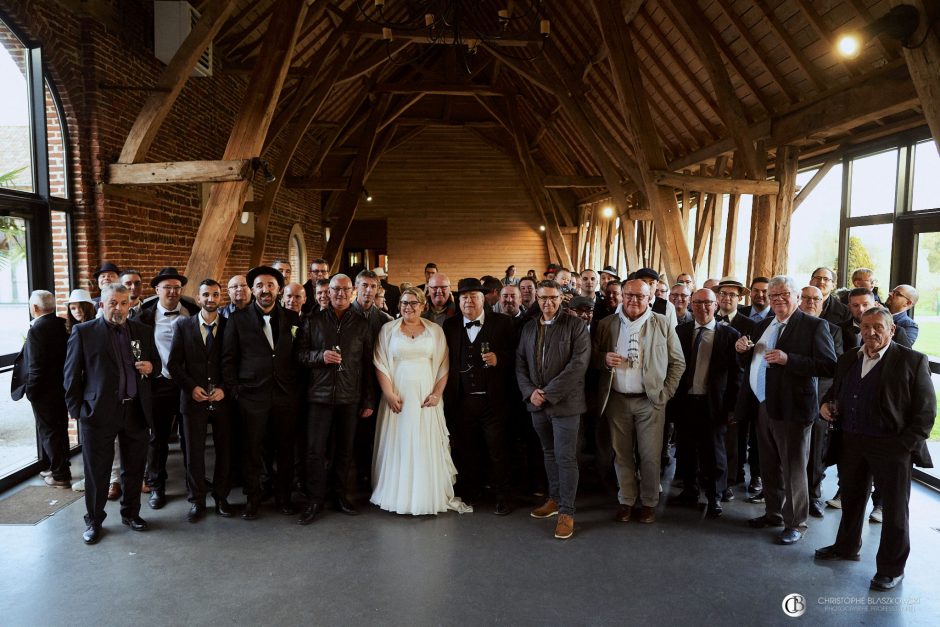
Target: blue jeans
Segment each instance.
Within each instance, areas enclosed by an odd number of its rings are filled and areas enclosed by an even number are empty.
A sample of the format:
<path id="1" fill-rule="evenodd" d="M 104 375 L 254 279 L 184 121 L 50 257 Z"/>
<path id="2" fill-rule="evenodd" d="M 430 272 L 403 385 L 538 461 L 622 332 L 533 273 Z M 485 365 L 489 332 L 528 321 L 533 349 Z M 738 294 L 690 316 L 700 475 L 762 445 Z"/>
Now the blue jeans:
<path id="1" fill-rule="evenodd" d="M 553 417 L 548 415 L 543 411 L 531 412 L 533 426 L 540 440 L 543 451 L 545 469 L 549 485 L 549 495 L 558 505 L 560 514 L 573 515 L 579 475 L 577 456 L 577 446 L 581 415 Z"/>

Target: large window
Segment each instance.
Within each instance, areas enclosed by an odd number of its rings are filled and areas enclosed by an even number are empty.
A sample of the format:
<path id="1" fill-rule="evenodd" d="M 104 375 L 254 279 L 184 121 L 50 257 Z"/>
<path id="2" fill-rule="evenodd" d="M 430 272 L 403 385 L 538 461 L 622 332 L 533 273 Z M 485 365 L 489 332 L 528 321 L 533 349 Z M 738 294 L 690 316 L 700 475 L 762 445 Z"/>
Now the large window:
<path id="1" fill-rule="evenodd" d="M 914 146 L 913 171 L 913 181 L 912 210 L 917 211 L 933 209 L 940 209 L 940 154 L 933 140 L 926 140 L 918 143 Z"/>
<path id="2" fill-rule="evenodd" d="M 814 269 L 822 265 L 836 267 L 839 249 L 839 229 L 842 204 L 842 164 L 837 164 L 829 171 L 793 213 L 791 219 L 791 236 L 788 242 L 788 261 L 787 272 L 799 281 L 808 281 Z M 805 187 L 818 172 L 820 168 L 814 168 L 797 173 L 796 184 L 801 188 Z"/>

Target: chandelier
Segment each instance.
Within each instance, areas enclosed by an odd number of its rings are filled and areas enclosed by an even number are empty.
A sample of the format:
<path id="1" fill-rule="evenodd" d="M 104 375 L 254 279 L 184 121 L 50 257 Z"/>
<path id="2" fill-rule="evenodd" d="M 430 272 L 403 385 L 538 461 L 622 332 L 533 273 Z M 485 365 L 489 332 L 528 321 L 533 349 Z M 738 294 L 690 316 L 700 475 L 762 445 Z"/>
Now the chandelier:
<path id="1" fill-rule="evenodd" d="M 542 0 L 524 0 L 510 1 L 511 8 L 500 9 L 494 13 L 484 9 L 485 0 L 389 0 L 390 9 L 386 13 L 386 0 L 356 0 L 359 11 L 367 21 L 382 28 L 382 38 L 388 46 L 397 36 L 404 35 L 417 42 L 432 44 L 453 46 L 465 54 L 475 54 L 481 44 L 501 47 L 505 56 L 520 60 L 533 60 L 541 54 L 550 35 L 551 23 L 543 13 Z M 405 16 L 392 15 L 395 4 L 406 7 Z M 526 51 L 522 55 L 506 52 L 516 48 Z M 417 34 L 426 35 L 426 39 L 414 39 Z M 538 45 L 537 50 L 530 52 L 531 45 Z M 371 11 L 366 8 L 372 3 Z"/>

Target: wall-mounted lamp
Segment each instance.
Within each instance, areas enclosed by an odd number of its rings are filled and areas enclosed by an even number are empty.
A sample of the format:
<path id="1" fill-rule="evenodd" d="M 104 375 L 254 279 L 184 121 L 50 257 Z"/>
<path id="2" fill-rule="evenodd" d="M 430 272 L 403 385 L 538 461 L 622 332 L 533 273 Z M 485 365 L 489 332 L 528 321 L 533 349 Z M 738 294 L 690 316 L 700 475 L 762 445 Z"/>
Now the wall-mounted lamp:
<path id="1" fill-rule="evenodd" d="M 274 183 L 278 178 L 270 171 L 268 162 L 257 157 L 251 159 L 251 168 L 256 172 L 260 169 L 267 183 Z"/>
<path id="2" fill-rule="evenodd" d="M 546 228 L 544 225 L 540 225 L 539 228 L 540 231 L 543 232 L 547 229 Z"/>
<path id="3" fill-rule="evenodd" d="M 367 202 L 372 202 L 373 198 L 372 196 L 364 186 L 362 188 L 362 194 Z"/>
<path id="4" fill-rule="evenodd" d="M 919 11 L 911 5 L 902 4 L 891 8 L 886 14 L 870 23 L 857 31 L 846 32 L 839 37 L 836 43 L 836 51 L 844 58 L 853 59 L 859 56 L 865 44 L 882 34 L 886 35 L 898 41 L 905 47 L 919 47 L 923 42 L 916 45 L 910 45 L 909 38 L 917 30 L 920 19 Z"/>

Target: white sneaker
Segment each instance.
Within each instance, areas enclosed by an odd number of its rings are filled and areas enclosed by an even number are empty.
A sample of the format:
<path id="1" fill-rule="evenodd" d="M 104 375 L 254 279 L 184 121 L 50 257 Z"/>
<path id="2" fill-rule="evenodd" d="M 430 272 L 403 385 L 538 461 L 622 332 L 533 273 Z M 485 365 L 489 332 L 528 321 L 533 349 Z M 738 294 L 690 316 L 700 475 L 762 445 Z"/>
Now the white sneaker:
<path id="1" fill-rule="evenodd" d="M 883 511 L 882 506 L 876 506 L 870 514 L 869 518 L 869 522 L 874 523 L 882 523 L 883 515 Z"/>
<path id="2" fill-rule="evenodd" d="M 85 490 L 85 482 L 84 478 L 72 484 L 72 490 L 81 492 Z"/>
<path id="3" fill-rule="evenodd" d="M 826 501 L 827 507 L 835 509 L 841 509 L 842 507 L 841 500 L 841 496 L 838 492 L 833 498 Z"/>

